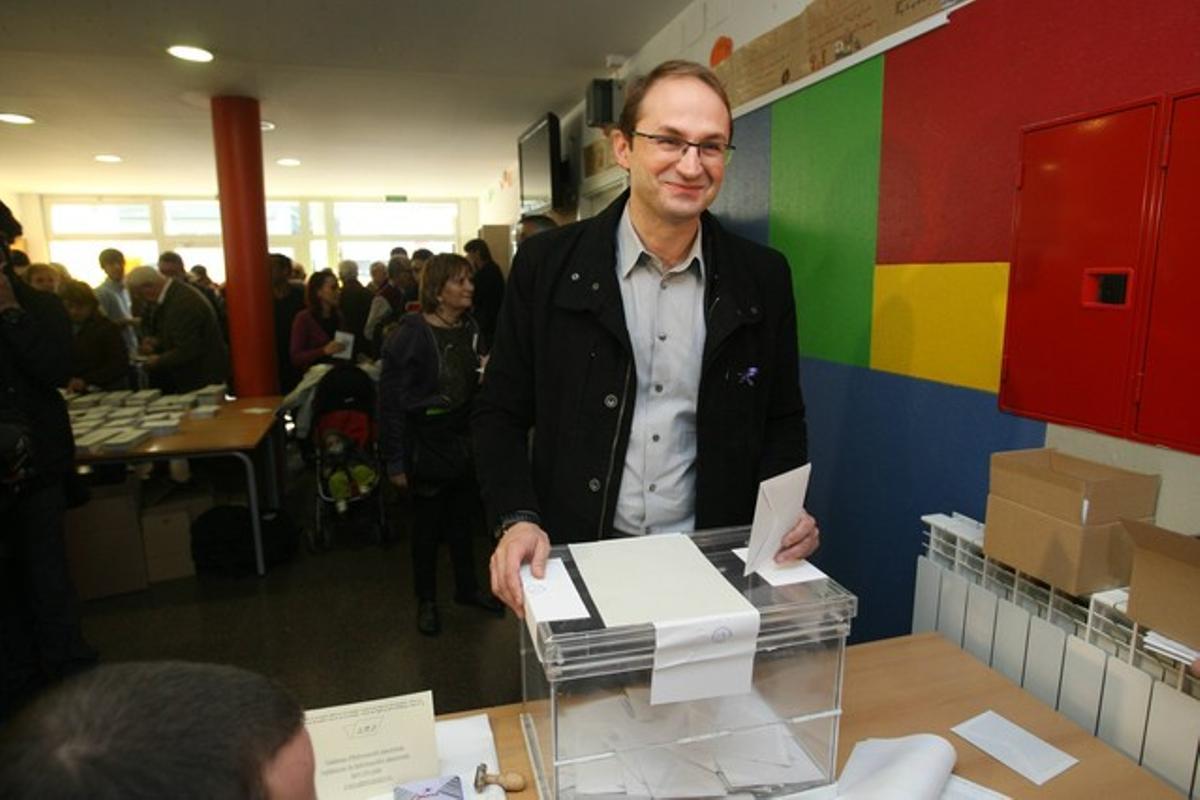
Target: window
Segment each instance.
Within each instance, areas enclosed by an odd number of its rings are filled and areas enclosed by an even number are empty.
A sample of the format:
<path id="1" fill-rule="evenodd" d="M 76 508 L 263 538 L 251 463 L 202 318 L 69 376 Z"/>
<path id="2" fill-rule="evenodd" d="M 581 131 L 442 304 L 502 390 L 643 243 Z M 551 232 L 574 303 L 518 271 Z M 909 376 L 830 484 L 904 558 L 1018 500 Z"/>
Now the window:
<path id="1" fill-rule="evenodd" d="M 201 235 L 210 235 L 221 236 L 221 223 L 219 203 L 214 200 L 167 200 L 163 202 L 164 212 L 163 225 L 165 234 L 172 236 Z"/>
<path id="2" fill-rule="evenodd" d="M 49 244 L 50 260 L 65 265 L 74 279 L 82 281 L 92 286 L 99 285 L 107 278 L 100 266 L 98 260 L 100 252 L 107 248 L 114 247 L 125 255 L 127 270 L 143 265 L 156 265 L 159 252 L 158 242 L 154 240 L 52 240 Z"/>
<path id="3" fill-rule="evenodd" d="M 445 236 L 451 239 L 457 235 L 458 210 L 457 203 L 415 203 L 359 202 L 334 202 L 333 207 L 336 232 L 345 236 L 391 236 L 401 238 L 411 238 L 415 236 Z"/>
<path id="4" fill-rule="evenodd" d="M 301 204 L 297 201 L 269 201 L 266 205 L 266 219 L 268 236 L 291 236 L 298 235 L 301 231 Z"/>
<path id="5" fill-rule="evenodd" d="M 56 234 L 148 234 L 152 232 L 150 203 L 53 203 L 50 209 L 51 230 Z"/>
<path id="6" fill-rule="evenodd" d="M 314 239 L 309 241 L 309 257 L 313 270 L 325 269 L 330 267 L 328 255 L 328 242 L 324 239 Z"/>
<path id="7" fill-rule="evenodd" d="M 223 284 L 226 279 L 226 274 L 223 248 L 219 246 L 181 246 L 174 249 L 179 254 L 188 270 L 197 264 L 202 265 L 206 268 L 208 276 L 214 283 Z"/>

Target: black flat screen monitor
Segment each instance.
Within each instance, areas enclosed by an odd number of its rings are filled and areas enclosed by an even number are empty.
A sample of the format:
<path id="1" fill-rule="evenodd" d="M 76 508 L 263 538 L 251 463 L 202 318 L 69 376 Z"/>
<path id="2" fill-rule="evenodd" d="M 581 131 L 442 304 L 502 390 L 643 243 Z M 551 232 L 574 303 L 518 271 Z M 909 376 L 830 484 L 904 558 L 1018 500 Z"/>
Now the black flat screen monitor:
<path id="1" fill-rule="evenodd" d="M 538 212 L 561 206 L 563 198 L 563 190 L 561 172 L 560 131 L 559 120 L 555 114 L 549 112 L 525 131 L 518 139 L 521 205 L 522 213 Z"/>

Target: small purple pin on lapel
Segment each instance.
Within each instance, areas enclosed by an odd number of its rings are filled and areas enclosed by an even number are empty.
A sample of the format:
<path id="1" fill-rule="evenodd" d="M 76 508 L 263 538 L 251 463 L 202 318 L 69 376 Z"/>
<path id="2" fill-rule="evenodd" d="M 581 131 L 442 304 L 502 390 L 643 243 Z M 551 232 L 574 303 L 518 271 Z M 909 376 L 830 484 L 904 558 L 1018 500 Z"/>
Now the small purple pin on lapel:
<path id="1" fill-rule="evenodd" d="M 755 385 L 755 380 L 760 370 L 755 366 L 749 367 L 738 375 L 738 382 L 740 385 L 753 386 Z"/>

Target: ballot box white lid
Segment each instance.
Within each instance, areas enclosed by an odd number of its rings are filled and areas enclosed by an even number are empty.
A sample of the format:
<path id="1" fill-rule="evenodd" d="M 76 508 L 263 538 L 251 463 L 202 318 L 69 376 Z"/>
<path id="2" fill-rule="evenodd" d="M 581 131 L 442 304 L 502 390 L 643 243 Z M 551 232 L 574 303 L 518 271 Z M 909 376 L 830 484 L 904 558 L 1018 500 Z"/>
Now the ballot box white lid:
<path id="1" fill-rule="evenodd" d="M 760 612 L 758 649 L 781 647 L 795 641 L 811 641 L 815 638 L 846 638 L 857 609 L 857 598 L 830 577 L 775 587 L 758 575 L 743 576 L 745 562 L 732 551 L 747 544 L 749 527 L 734 527 L 695 532 L 688 535 L 713 566 Z M 606 626 L 597 609 L 574 561 L 569 546 L 552 547 L 551 558 L 561 558 L 590 615 L 585 618 L 536 623 L 531 632 L 534 653 L 550 681 L 651 668 L 656 645 L 655 629 L 652 624 Z"/>

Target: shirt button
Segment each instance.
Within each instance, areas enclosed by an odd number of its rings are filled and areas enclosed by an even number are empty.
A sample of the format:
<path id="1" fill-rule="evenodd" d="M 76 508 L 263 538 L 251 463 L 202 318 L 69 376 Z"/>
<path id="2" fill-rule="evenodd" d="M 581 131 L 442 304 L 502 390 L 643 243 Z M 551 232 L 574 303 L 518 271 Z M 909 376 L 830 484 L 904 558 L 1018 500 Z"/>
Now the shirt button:
<path id="1" fill-rule="evenodd" d="M 657 393 L 662 393 L 664 388 L 662 384 L 656 384 L 654 388 Z"/>
<path id="2" fill-rule="evenodd" d="M 665 333 L 659 333 L 657 337 L 659 341 L 666 341 L 668 337 L 668 334 L 664 332 Z"/>
<path id="3" fill-rule="evenodd" d="M 591 285 L 591 289 L 594 291 L 598 291 L 601 285 L 597 282 L 595 282 Z"/>
<path id="4" fill-rule="evenodd" d="M 608 394 L 604 399 L 604 403 L 606 407 L 610 409 L 615 408 L 618 404 L 618 397 L 614 394 Z"/>
<path id="5" fill-rule="evenodd" d="M 648 490 L 653 493 L 654 492 L 655 492 L 657 488 L 656 484 L 652 483 L 648 486 Z"/>
<path id="6" fill-rule="evenodd" d="M 579 273 L 575 272 L 576 273 L 572 273 L 570 277 L 572 281 L 578 281 L 581 277 Z"/>
<path id="7" fill-rule="evenodd" d="M 653 434 L 652 437 L 652 442 L 656 442 L 660 441 L 660 435 L 658 434 Z"/>
<path id="8" fill-rule="evenodd" d="M 588 489 L 594 493 L 599 491 L 601 487 L 601 483 L 599 479 L 593 477 L 588 483 Z"/>

